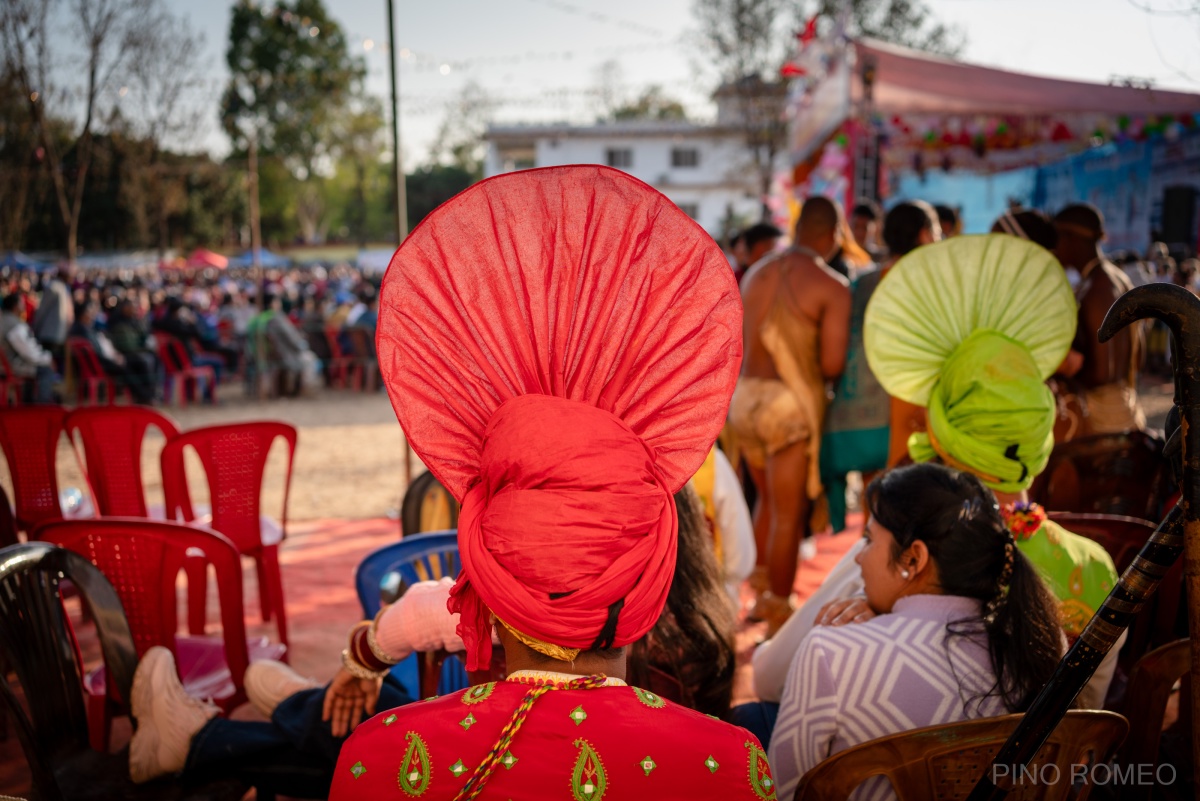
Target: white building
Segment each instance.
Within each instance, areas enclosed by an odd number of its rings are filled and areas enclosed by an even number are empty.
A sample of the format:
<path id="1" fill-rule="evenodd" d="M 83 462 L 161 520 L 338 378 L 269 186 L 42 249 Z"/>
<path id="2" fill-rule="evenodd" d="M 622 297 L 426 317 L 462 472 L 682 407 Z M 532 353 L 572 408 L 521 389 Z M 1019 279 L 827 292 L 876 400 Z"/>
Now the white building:
<path id="1" fill-rule="evenodd" d="M 556 124 L 491 126 L 486 135 L 488 147 L 484 168 L 487 177 L 516 170 L 573 164 L 604 164 L 625 171 L 659 190 L 715 237 L 723 235 L 729 218 L 739 218 L 742 223 L 759 221 L 761 209 L 759 179 L 741 131 L 729 125 L 707 125 L 677 121 L 637 120 L 581 125 Z"/>

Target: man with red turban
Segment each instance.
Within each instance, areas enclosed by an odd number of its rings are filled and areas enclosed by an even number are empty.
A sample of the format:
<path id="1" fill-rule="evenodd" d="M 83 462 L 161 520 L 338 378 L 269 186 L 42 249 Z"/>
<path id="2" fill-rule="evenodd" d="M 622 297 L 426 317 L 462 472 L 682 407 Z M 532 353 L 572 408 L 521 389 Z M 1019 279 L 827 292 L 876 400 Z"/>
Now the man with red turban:
<path id="1" fill-rule="evenodd" d="M 700 466 L 721 428 L 739 368 L 741 312 L 736 284 L 717 244 L 661 194 L 623 173 L 603 167 L 573 166 L 508 174 L 477 184 L 433 212 L 400 247 L 383 282 L 377 344 L 380 364 L 394 408 L 414 450 L 462 504 L 458 537 L 463 570 L 449 598 L 471 671 L 490 664 L 493 627 L 507 658 L 507 679 L 379 714 L 356 728 L 341 750 L 330 799 L 607 799 L 775 798 L 774 785 L 761 744 L 749 733 L 624 684 L 626 647 L 650 631 L 664 608 L 676 558 L 677 524 L 672 496 Z M 368 682 L 391 661 L 375 635 L 378 625 L 359 624 L 343 657 L 348 670 Z"/>

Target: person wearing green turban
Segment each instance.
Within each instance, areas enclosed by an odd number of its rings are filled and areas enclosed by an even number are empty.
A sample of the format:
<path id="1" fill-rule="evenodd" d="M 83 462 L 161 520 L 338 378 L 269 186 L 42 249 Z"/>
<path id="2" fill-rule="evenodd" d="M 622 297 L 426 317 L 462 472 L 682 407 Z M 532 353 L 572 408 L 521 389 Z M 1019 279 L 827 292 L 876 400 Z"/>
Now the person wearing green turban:
<path id="1" fill-rule="evenodd" d="M 1076 638 L 1119 578 L 1105 548 L 1050 521 L 1041 507 L 1029 501 L 1026 491 L 1047 464 L 1054 442 L 1055 398 L 1045 382 L 1066 355 L 1076 330 L 1075 301 L 1061 266 L 1048 251 L 1023 239 L 1003 234 L 964 236 L 919 248 L 897 262 L 875 290 L 865 315 L 863 335 L 868 364 L 892 399 L 925 409 L 925 429 L 907 437 L 908 456 L 916 462 L 936 460 L 979 477 L 995 493 L 1017 547 L 1028 557 L 1057 599 L 1065 636 Z M 857 597 L 863 586 L 854 558 L 861 547 L 857 544 L 831 571 L 814 596 L 799 609 L 773 639 L 759 646 L 753 656 L 755 693 L 766 702 L 776 700 L 800 642 L 813 625 L 860 622 L 871 612 Z M 1115 668 L 1120 645 L 1112 649 L 1080 696 L 1080 707 L 1101 708 Z"/>
<path id="2" fill-rule="evenodd" d="M 935 460 L 977 476 L 995 493 L 1018 548 L 1029 558 L 1059 602 L 1064 633 L 1071 639 L 1077 638 L 1119 578 L 1111 558 L 1102 546 L 1047 519 L 1044 509 L 1028 500 L 1027 490 L 1046 465 L 1054 446 L 1055 398 L 1045 382 L 1066 354 L 1074 335 L 1076 313 L 1074 300 L 1063 270 L 1051 254 L 1036 244 L 1004 234 L 966 237 L 923 248 L 900 262 L 876 292 L 864 323 L 868 362 L 891 396 L 926 408 L 926 430 L 912 434 L 907 441 L 909 456 L 916 462 Z M 940 286 L 954 301 L 930 310 L 929 286 Z M 1083 702 L 1099 707 L 1104 699 L 1100 687 L 1090 685 Z M 1102 690 L 1111 678 L 1111 664 Z"/>

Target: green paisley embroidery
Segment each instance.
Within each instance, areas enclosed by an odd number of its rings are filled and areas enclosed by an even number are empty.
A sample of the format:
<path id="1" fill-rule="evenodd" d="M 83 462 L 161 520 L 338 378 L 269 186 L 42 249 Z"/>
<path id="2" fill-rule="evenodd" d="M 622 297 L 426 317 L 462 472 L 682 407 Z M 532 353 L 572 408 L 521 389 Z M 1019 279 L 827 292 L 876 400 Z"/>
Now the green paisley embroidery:
<path id="1" fill-rule="evenodd" d="M 649 755 L 648 755 L 638 764 L 643 770 L 647 778 L 657 766 L 657 765 Z"/>
<path id="2" fill-rule="evenodd" d="M 414 732 L 409 732 L 406 736 L 409 742 L 408 747 L 398 773 L 398 783 L 401 789 L 407 794 L 415 797 L 424 794 L 429 786 L 432 768 L 427 747 L 420 735 Z"/>
<path id="3" fill-rule="evenodd" d="M 645 705 L 651 708 L 664 708 L 666 703 L 664 699 L 651 692 L 642 689 L 637 687 L 631 687 L 638 699 Z"/>
<path id="4" fill-rule="evenodd" d="M 751 787 L 759 799 L 766 801 L 774 801 L 776 797 L 775 786 L 770 770 L 766 752 L 755 742 L 746 740 L 745 745 L 748 751 L 748 758 L 749 780 Z"/>
<path id="5" fill-rule="evenodd" d="M 384 726 L 389 726 L 393 724 L 397 719 L 397 717 L 394 713 L 385 718 L 383 722 Z"/>
<path id="6" fill-rule="evenodd" d="M 704 762 L 704 764 L 710 771 L 710 773 L 715 773 L 719 767 L 719 763 L 716 761 L 712 755 L 709 755 Z"/>
<path id="7" fill-rule="evenodd" d="M 606 787 L 606 775 L 599 756 L 586 740 L 579 739 L 574 741 L 574 745 L 581 750 L 572 773 L 572 790 L 575 801 L 601 801 L 604 795 Z"/>
<path id="8" fill-rule="evenodd" d="M 578 726 L 587 718 L 587 715 L 582 706 L 583 705 L 579 705 L 569 714 L 569 718 Z"/>
<path id="9" fill-rule="evenodd" d="M 350 770 L 356 780 L 367 771 L 366 770 L 361 761 L 355 763 L 350 769 Z"/>
<path id="10" fill-rule="evenodd" d="M 486 684 L 475 686 L 467 690 L 462 696 L 463 703 L 468 704 L 476 704 L 485 701 L 492 693 L 496 685 L 495 681 Z"/>
<path id="11" fill-rule="evenodd" d="M 477 722 L 473 714 L 469 713 L 467 717 L 458 723 L 465 730 L 469 730 L 469 728 Z"/>

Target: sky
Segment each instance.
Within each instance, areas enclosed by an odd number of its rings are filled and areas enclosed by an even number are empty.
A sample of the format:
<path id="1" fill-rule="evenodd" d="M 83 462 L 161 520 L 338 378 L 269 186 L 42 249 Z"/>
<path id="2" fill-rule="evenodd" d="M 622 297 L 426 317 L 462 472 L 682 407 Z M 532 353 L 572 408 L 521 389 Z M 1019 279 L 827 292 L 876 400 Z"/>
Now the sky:
<path id="1" fill-rule="evenodd" d="M 481 85 L 495 103 L 495 122 L 592 121 L 598 110 L 594 92 L 599 66 L 614 58 L 630 95 L 656 83 L 701 120 L 715 112 L 707 97 L 715 80 L 698 47 L 689 0 L 394 0 L 400 63 L 402 152 L 407 170 L 424 163 L 447 107 L 471 81 Z M 925 0 L 937 19 L 958 27 L 966 37 L 964 61 L 1048 76 L 1103 82 L 1119 76 L 1153 80 L 1156 86 L 1200 93 L 1200 14 L 1179 14 L 1189 0 Z M 218 155 L 229 147 L 216 121 L 216 100 L 227 76 L 224 59 L 231 0 L 164 0 L 174 13 L 187 17 L 205 36 L 204 72 L 212 93 L 213 111 L 192 141 Z M 388 96 L 386 0 L 324 0 L 369 68 L 367 89 L 386 100 Z"/>

